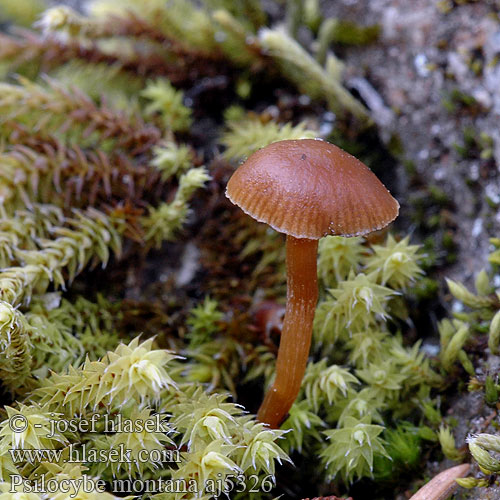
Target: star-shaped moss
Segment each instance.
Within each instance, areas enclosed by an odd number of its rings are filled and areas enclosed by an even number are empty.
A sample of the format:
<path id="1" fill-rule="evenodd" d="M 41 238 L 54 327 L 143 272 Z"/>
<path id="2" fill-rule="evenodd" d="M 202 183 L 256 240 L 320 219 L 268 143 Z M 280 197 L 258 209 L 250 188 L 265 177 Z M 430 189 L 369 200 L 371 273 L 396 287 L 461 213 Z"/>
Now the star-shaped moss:
<path id="1" fill-rule="evenodd" d="M 334 286 L 339 282 L 347 278 L 350 271 L 358 268 L 362 258 L 363 253 L 366 249 L 362 245 L 363 238 L 359 237 L 355 237 L 347 238 L 339 236 L 328 236 L 319 240 L 319 246 L 318 251 L 319 255 L 318 264 L 318 273 L 323 282 L 326 286 Z"/>
<path id="2" fill-rule="evenodd" d="M 324 301 L 318 309 L 319 315 L 315 320 L 317 330 L 322 339 L 329 340 L 332 336 L 337 339 L 344 328 L 350 332 L 360 331 L 369 327 L 374 324 L 377 317 L 385 318 L 387 314 L 385 306 L 390 297 L 397 292 L 375 283 L 374 276 L 361 273 L 356 276 L 351 272 L 348 280 L 340 282 L 338 288 L 328 290 L 331 298 Z"/>
<path id="3" fill-rule="evenodd" d="M 303 385 L 305 392 L 306 399 L 312 404 L 313 408 L 317 411 L 320 405 L 326 402 L 330 404 L 334 404 L 347 397 L 348 393 L 353 391 L 353 385 L 359 384 L 358 379 L 350 373 L 348 369 L 335 365 L 327 366 L 327 360 L 323 359 L 322 361 L 308 366 L 303 380 Z"/>
<path id="4" fill-rule="evenodd" d="M 321 456 L 329 477 L 334 479 L 339 473 L 345 482 L 350 482 L 356 477 L 373 476 L 373 460 L 375 455 L 388 456 L 384 448 L 382 440 L 378 437 L 385 427 L 371 424 L 368 416 L 359 420 L 353 417 L 347 417 L 343 428 L 324 431 L 331 444 L 322 451 Z"/>
<path id="5" fill-rule="evenodd" d="M 420 257 L 417 253 L 419 249 L 419 245 L 409 245 L 409 236 L 397 242 L 390 234 L 385 245 L 373 245 L 372 248 L 374 253 L 366 259 L 366 272 L 375 274 L 379 282 L 383 285 L 388 285 L 396 289 L 405 289 L 418 275 L 424 273 L 418 264 Z"/>

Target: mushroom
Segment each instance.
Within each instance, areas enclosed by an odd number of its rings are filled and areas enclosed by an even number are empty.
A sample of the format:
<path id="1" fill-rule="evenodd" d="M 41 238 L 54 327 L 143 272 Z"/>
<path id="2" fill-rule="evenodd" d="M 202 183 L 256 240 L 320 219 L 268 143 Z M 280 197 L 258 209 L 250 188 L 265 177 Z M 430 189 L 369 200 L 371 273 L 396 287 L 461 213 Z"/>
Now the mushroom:
<path id="1" fill-rule="evenodd" d="M 274 427 L 278 427 L 298 395 L 309 355 L 313 321 L 318 296 L 317 275 L 317 257 L 318 239 L 327 235 L 358 236 L 383 228 L 398 216 L 399 205 L 380 181 L 363 163 L 341 149 L 321 139 L 301 139 L 275 142 L 255 152 L 234 172 L 227 185 L 226 196 L 246 213 L 258 221 L 266 223 L 275 230 L 286 234 L 287 296 L 286 308 L 277 359 L 275 380 L 259 409 L 257 419 Z"/>

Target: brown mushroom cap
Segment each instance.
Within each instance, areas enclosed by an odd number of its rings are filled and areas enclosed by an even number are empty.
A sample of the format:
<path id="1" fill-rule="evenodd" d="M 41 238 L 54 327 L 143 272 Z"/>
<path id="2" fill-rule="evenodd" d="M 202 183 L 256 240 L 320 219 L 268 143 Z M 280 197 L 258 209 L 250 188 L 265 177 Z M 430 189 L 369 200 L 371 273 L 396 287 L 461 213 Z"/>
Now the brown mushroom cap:
<path id="1" fill-rule="evenodd" d="M 226 196 L 246 213 L 258 221 L 266 223 L 278 231 L 299 238 L 318 239 L 327 235 L 356 236 L 366 234 L 386 226 L 398 216 L 399 204 L 373 173 L 360 161 L 336 146 L 319 139 L 302 139 L 275 142 L 255 152 L 234 172 L 227 185 Z"/>

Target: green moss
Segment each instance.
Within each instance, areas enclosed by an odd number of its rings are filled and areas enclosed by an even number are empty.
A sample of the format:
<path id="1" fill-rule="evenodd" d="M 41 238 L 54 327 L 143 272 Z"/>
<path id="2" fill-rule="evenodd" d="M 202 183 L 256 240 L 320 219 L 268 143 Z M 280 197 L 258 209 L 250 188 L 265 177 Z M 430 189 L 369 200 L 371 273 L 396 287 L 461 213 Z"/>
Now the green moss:
<path id="1" fill-rule="evenodd" d="M 399 135 L 397 134 L 392 134 L 387 145 L 388 151 L 396 158 L 400 158 L 404 155 L 404 151 L 405 152 L 403 143 Z"/>
<path id="2" fill-rule="evenodd" d="M 25 27 L 29 27 L 36 21 L 38 17 L 43 11 L 47 5 L 44 0 L 25 0 L 21 1 L 11 0 L 5 0 L 0 7 L 0 22 L 8 21 Z"/>
<path id="3" fill-rule="evenodd" d="M 307 129 L 306 123 L 300 123 L 294 126 L 289 123 L 283 124 L 279 124 L 273 121 L 265 123 L 257 119 L 243 120 L 239 117 L 237 121 L 229 121 L 227 125 L 228 131 L 223 135 L 221 143 L 226 147 L 225 155 L 227 158 L 239 160 L 249 155 L 259 149 L 275 141 L 294 139 L 314 138 L 318 133 Z"/>
<path id="4" fill-rule="evenodd" d="M 166 128 L 175 131 L 187 130 L 191 123 L 191 110 L 183 105 L 183 95 L 181 91 L 177 90 L 166 80 L 150 81 L 140 95 L 151 102 L 145 107 L 145 113 L 149 115 L 160 114 Z"/>
<path id="5" fill-rule="evenodd" d="M 443 107 L 450 113 L 455 113 L 461 109 L 470 111 L 477 107 L 477 102 L 474 97 L 461 91 L 458 89 L 454 89 L 444 97 L 443 97 L 441 102 Z"/>
<path id="6" fill-rule="evenodd" d="M 462 158 L 471 159 L 479 159 L 485 161 L 492 160 L 493 156 L 493 139 L 487 133 L 478 131 L 473 127 L 469 126 L 464 128 L 462 132 L 463 134 L 463 144 L 453 144 L 456 151 Z"/>
<path id="7" fill-rule="evenodd" d="M 488 405 L 495 406 L 498 401 L 499 397 L 498 388 L 493 379 L 489 374 L 485 380 L 485 400 Z"/>
<path id="8" fill-rule="evenodd" d="M 192 347 L 209 341 L 212 337 L 220 328 L 219 324 L 224 314 L 219 310 L 217 301 L 212 300 L 208 297 L 206 297 L 203 303 L 195 307 L 190 311 L 190 315 L 186 322 L 189 328 L 188 336 L 190 345 Z"/>
<path id="9" fill-rule="evenodd" d="M 388 456 L 383 445 L 383 441 L 379 436 L 383 430 L 382 426 L 370 424 L 368 419 L 357 420 L 351 417 L 346 420 L 345 426 L 341 429 L 330 430 L 325 432 L 326 436 L 330 441 L 329 446 L 324 450 L 322 457 L 329 477 L 335 477 L 340 474 L 345 482 L 350 482 L 354 477 L 371 476 L 373 473 L 373 464 L 374 456 Z M 345 459 L 346 455 L 349 457 L 347 461 Z"/>
<path id="10" fill-rule="evenodd" d="M 356 23 L 342 20 L 337 20 L 331 36 L 332 42 L 349 45 L 364 45 L 372 43 L 376 41 L 380 33 L 380 26 L 376 25 L 366 26 L 360 26 Z"/>
<path id="11" fill-rule="evenodd" d="M 416 470 L 420 463 L 422 447 L 422 438 L 420 434 L 420 429 L 407 422 L 403 422 L 394 429 L 386 430 L 383 435 L 384 440 L 386 443 L 387 457 L 377 456 L 374 462 L 374 473 L 377 480 L 390 480 L 399 475 Z"/>

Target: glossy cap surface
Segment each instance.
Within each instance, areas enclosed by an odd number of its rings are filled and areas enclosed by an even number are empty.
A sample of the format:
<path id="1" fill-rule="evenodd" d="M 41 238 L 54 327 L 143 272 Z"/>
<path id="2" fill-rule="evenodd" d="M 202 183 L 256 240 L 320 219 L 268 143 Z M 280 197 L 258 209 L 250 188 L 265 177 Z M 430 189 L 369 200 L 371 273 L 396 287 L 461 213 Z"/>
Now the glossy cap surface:
<path id="1" fill-rule="evenodd" d="M 399 204 L 373 173 L 360 161 L 336 146 L 322 140 L 312 139 L 300 139 L 275 142 L 255 152 L 234 172 L 227 185 L 226 196 L 246 213 L 258 221 L 266 223 L 278 231 L 299 238 L 318 239 L 327 235 L 356 236 L 366 234 L 385 227 L 398 216 Z"/>

